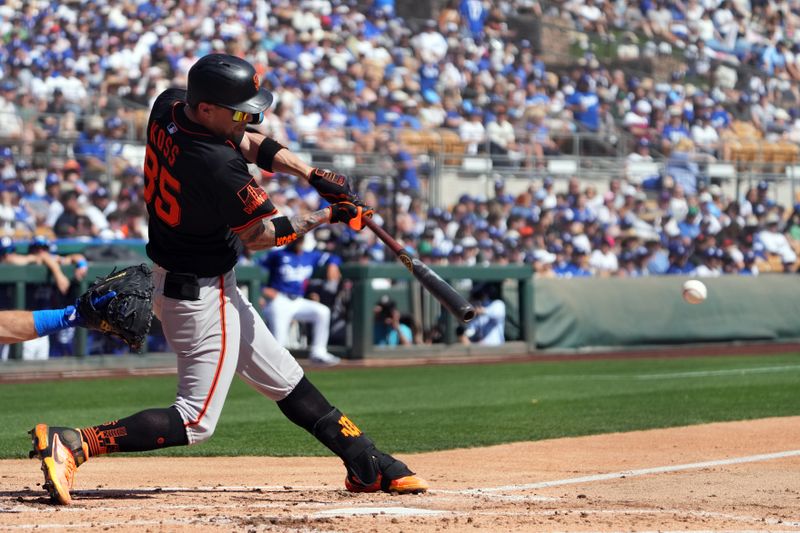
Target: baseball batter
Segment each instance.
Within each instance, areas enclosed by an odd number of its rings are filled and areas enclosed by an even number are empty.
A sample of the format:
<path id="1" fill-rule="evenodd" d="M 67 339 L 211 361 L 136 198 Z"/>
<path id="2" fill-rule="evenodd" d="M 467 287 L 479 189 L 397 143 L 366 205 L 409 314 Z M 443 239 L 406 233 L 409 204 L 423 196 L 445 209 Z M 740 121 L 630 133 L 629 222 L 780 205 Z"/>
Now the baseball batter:
<path id="1" fill-rule="evenodd" d="M 213 53 L 200 59 L 189 71 L 187 90 L 169 89 L 158 95 L 148 120 L 144 194 L 149 214 L 149 241 L 146 251 L 154 263 L 154 308 L 170 346 L 177 356 L 178 384 L 176 400 L 171 407 L 146 410 L 115 421 L 80 429 L 39 424 L 32 430 L 33 454 L 42 459 L 46 488 L 56 503 L 68 504 L 76 468 L 93 456 L 201 443 L 213 435 L 234 374 L 277 404 L 283 413 L 342 459 L 346 468 L 345 487 L 353 492 L 423 493 L 429 486 L 403 463 L 383 452 L 309 381 L 292 355 L 276 341 L 256 310 L 237 288 L 234 267 L 244 245 L 255 251 L 287 244 L 324 223 L 346 223 L 357 232 L 373 211 L 358 200 L 344 176 L 310 167 L 276 141 L 245 130 L 248 124 L 260 122 L 272 101 L 272 94 L 260 86 L 259 78 L 251 64 L 234 56 Z M 248 161 L 263 169 L 304 176 L 331 205 L 319 211 L 289 218 L 278 213 L 266 193 L 247 171 Z"/>

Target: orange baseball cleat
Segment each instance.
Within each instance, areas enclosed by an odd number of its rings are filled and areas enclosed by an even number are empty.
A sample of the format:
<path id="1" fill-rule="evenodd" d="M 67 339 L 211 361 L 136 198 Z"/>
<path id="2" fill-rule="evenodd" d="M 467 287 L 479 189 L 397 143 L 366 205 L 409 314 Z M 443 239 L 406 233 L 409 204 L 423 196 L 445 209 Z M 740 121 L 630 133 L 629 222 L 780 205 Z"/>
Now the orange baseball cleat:
<path id="1" fill-rule="evenodd" d="M 41 468 L 44 474 L 45 481 L 43 487 L 47 491 L 54 502 L 65 505 L 71 503 L 72 499 L 70 494 L 73 484 L 76 469 L 88 459 L 88 447 L 83 441 L 79 430 L 73 428 L 59 427 L 50 427 L 45 424 L 37 424 L 29 433 L 32 439 L 33 449 L 29 454 L 31 458 L 39 458 L 42 462 Z"/>
<path id="2" fill-rule="evenodd" d="M 372 483 L 368 485 L 364 484 L 353 475 L 348 475 L 345 479 L 345 486 L 348 491 L 356 493 L 373 493 L 383 490 L 384 492 L 400 494 L 417 494 L 426 492 L 429 486 L 427 482 L 421 477 L 414 475 L 408 475 L 392 480 L 385 480 L 379 473 L 377 479 Z"/>

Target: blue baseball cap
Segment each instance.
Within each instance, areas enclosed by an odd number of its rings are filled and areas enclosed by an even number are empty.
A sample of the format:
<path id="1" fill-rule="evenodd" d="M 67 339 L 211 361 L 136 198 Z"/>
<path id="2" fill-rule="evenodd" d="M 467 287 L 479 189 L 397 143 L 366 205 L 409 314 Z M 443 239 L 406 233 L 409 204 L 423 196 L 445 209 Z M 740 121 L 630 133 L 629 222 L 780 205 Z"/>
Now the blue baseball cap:
<path id="1" fill-rule="evenodd" d="M 35 235 L 29 243 L 29 247 L 50 247 L 50 242 L 46 237 L 42 235 Z"/>
<path id="2" fill-rule="evenodd" d="M 119 117 L 114 116 L 107 119 L 105 125 L 106 129 L 113 129 L 121 126 L 124 125 L 124 124 L 121 118 Z"/>
<path id="3" fill-rule="evenodd" d="M 681 244 L 679 243 L 673 243 L 675 244 L 670 244 L 669 249 L 670 254 L 681 256 L 685 255 L 687 252 L 686 248 Z"/>
<path id="4" fill-rule="evenodd" d="M 60 179 L 58 175 L 54 173 L 50 173 L 46 176 L 45 181 L 45 186 L 48 187 L 52 185 L 59 184 L 60 184 Z"/>
<path id="5" fill-rule="evenodd" d="M 2 236 L 4 237 L 0 237 L 0 255 L 5 255 L 11 253 L 15 251 L 16 247 L 12 238 L 7 236 Z"/>
<path id="6" fill-rule="evenodd" d="M 52 253 L 57 253 L 57 248 L 56 244 L 52 242 L 46 237 L 41 235 L 37 235 L 29 242 L 28 247 L 29 253 L 31 250 L 42 249 L 46 249 Z"/>

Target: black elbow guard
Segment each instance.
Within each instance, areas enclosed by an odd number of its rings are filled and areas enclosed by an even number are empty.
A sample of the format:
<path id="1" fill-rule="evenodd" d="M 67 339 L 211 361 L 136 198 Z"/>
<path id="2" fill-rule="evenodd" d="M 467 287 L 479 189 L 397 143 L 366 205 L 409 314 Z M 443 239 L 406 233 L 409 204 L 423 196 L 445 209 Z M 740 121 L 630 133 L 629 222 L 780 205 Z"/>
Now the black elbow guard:
<path id="1" fill-rule="evenodd" d="M 275 246 L 281 246 L 286 245 L 296 240 L 299 237 L 286 216 L 281 216 L 270 219 L 275 229 Z"/>
<path id="2" fill-rule="evenodd" d="M 256 163 L 259 168 L 272 172 L 272 166 L 275 155 L 282 149 L 286 147 L 271 138 L 264 138 L 260 144 L 258 149 Z"/>

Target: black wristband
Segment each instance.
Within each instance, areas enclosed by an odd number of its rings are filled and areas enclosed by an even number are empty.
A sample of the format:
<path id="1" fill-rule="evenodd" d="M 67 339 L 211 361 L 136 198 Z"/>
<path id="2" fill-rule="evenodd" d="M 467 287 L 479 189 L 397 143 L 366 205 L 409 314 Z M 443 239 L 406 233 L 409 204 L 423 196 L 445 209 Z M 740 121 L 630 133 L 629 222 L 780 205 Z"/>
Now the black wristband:
<path id="1" fill-rule="evenodd" d="M 296 240 L 298 236 L 287 216 L 281 216 L 270 219 L 275 229 L 275 238 L 276 246 L 282 246 L 290 243 Z"/>
<path id="2" fill-rule="evenodd" d="M 256 163 L 259 168 L 272 172 L 273 171 L 272 166 L 275 155 L 281 150 L 286 147 L 271 138 L 265 137 L 259 146 L 257 156 Z"/>

